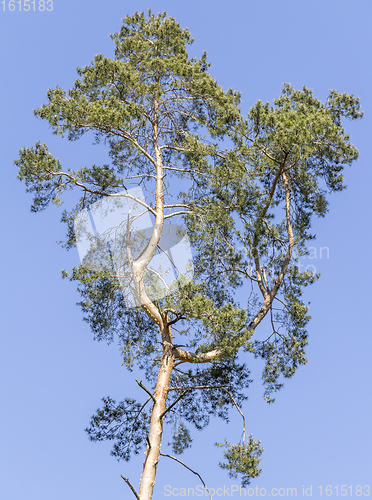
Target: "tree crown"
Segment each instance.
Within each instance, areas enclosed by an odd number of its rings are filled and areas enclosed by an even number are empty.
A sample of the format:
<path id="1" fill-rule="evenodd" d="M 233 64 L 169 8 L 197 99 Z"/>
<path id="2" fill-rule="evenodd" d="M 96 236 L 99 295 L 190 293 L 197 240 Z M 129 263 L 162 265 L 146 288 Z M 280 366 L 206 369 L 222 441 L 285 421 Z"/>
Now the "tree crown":
<path id="1" fill-rule="evenodd" d="M 302 298 L 303 288 L 317 280 L 318 274 L 300 271 L 299 256 L 306 255 L 313 215 L 323 217 L 328 209 L 327 193 L 344 189 L 343 168 L 357 159 L 358 153 L 342 126 L 342 118 L 355 119 L 362 117 L 358 98 L 332 90 L 324 104 L 306 87 L 296 91 L 287 83 L 273 105 L 258 101 L 244 119 L 239 108 L 240 94 L 231 89 L 224 91 L 209 74 L 206 53 L 198 60 L 188 57 L 187 46 L 193 42 L 189 32 L 164 13 L 154 16 L 151 11 L 126 17 L 119 32 L 111 36 L 115 44 L 115 59 L 98 54 L 91 64 L 77 70 L 79 76 L 71 90 L 49 89 L 48 102 L 34 113 L 49 122 L 55 134 L 65 134 L 72 142 L 91 131 L 96 142 L 108 145 L 111 164 L 63 170 L 59 159 L 54 158 L 44 143 L 22 149 L 16 163 L 20 178 L 33 195 L 32 211 L 44 210 L 50 203 L 60 203 L 64 190 L 77 189 L 82 196 L 70 210 L 63 211 L 62 219 L 67 225 L 67 249 L 76 245 L 76 221 L 83 210 L 91 210 L 101 200 L 130 200 L 138 204 L 151 221 L 150 233 L 135 233 L 134 217 L 123 218 L 124 233 L 120 237 L 122 264 L 132 271 L 124 279 L 141 306 L 129 308 L 123 290 L 123 277 L 113 268 L 111 251 L 108 265 L 96 269 L 83 264 L 63 275 L 79 283 L 80 305 L 96 339 L 111 342 L 117 334 L 125 365 L 131 370 L 135 361 L 152 384 L 170 344 L 175 367 L 169 380 L 167 421 L 173 425 L 173 451 L 179 454 L 192 443 L 186 421 L 199 429 L 207 425 L 212 414 L 228 420 L 228 408 L 241 405 L 250 382 L 248 369 L 238 356 L 239 350 L 266 360 L 263 375 L 267 402 L 275 401 L 272 396 L 306 359 L 308 309 Z M 151 417 L 142 405 L 129 398 L 117 404 L 112 398 L 103 398 L 104 406 L 92 419 L 88 432 L 92 440 L 114 439 L 113 455 L 126 460 L 145 444 Z M 179 219 L 186 228 L 193 256 L 193 279 L 182 281 L 182 273 L 160 298 L 151 299 L 150 287 L 162 288 L 165 280 L 148 265 L 157 253 L 167 253 L 161 246 L 161 236 Z M 238 446 L 225 442 L 228 472 L 241 474 L 245 485 L 259 472 L 257 466 L 261 452 L 257 443 L 243 431 L 243 440 Z M 254 333 L 262 322 L 265 340 L 255 340 Z M 132 195 L 131 186 L 140 186 L 145 196 Z M 191 368 L 180 369 L 188 362 Z M 175 345 L 172 335 L 181 343 Z"/>

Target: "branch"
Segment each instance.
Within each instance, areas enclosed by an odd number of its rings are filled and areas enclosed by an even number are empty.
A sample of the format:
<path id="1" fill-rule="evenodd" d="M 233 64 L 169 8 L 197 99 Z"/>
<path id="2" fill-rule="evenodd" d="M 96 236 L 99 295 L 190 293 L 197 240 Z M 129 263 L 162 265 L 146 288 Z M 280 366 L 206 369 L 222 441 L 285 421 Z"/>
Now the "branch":
<path id="1" fill-rule="evenodd" d="M 257 247 L 261 222 L 263 221 L 270 206 L 275 193 L 276 187 L 283 170 L 284 166 L 284 161 L 277 173 L 275 177 L 269 194 L 265 205 L 261 213 L 257 219 L 254 225 L 254 235 L 252 247 L 252 251 L 254 259 L 258 284 L 263 297 L 266 302 L 269 298 L 269 294 L 265 288 L 262 278 L 262 270 Z"/>
<path id="2" fill-rule="evenodd" d="M 186 391 L 197 389 L 224 389 L 224 386 L 212 386 L 207 385 L 203 386 L 185 387 L 172 387 L 168 389 L 168 391 L 177 390 L 182 390 Z M 176 370 L 179 371 L 181 370 Z M 180 372 L 183 373 L 185 372 Z"/>
<path id="3" fill-rule="evenodd" d="M 165 308 L 162 312 L 162 316 L 164 321 L 167 321 L 167 324 L 168 325 L 172 325 L 176 323 L 180 320 L 183 319 L 187 319 L 187 317 L 176 311 L 170 308 Z M 175 319 L 168 321 L 167 320 L 168 316 L 168 313 L 170 313 L 174 315 L 175 317 Z M 183 347 L 185 346 L 178 345 L 172 346 L 174 347 Z"/>
<path id="4" fill-rule="evenodd" d="M 163 411 L 159 417 L 159 420 L 163 420 L 162 419 L 165 415 L 167 413 L 183 398 L 188 391 L 188 389 L 187 389 L 166 409 Z"/>
<path id="5" fill-rule="evenodd" d="M 161 456 L 164 456 L 172 459 L 176 461 L 182 465 L 194 474 L 198 476 L 204 487 L 208 492 L 210 499 L 212 500 L 212 498 L 208 488 L 206 486 L 202 478 L 197 472 L 193 470 L 184 463 L 178 459 L 170 455 L 166 454 L 160 453 Z"/>
<path id="6" fill-rule="evenodd" d="M 140 498 L 137 493 L 136 491 L 130 482 L 129 479 L 125 478 L 122 474 L 121 476 L 122 478 L 127 484 L 128 485 L 135 496 L 137 500 L 140 500 Z"/>
<path id="7" fill-rule="evenodd" d="M 174 216 L 185 215 L 190 213 L 190 211 L 180 211 L 178 212 L 172 213 L 164 216 L 164 219 L 167 219 Z"/>
<path id="8" fill-rule="evenodd" d="M 123 138 L 127 140 L 135 146 L 156 168 L 156 161 L 152 157 L 137 141 L 132 134 L 123 130 L 119 129 L 114 130 L 108 126 L 100 126 L 96 124 L 79 124 L 75 127 L 82 128 L 95 129 L 101 132 L 101 133 L 105 133 L 118 136 Z"/>
<path id="9" fill-rule="evenodd" d="M 243 421 L 243 435 L 245 438 L 246 434 L 246 424 L 244 415 L 231 394 L 228 390 L 222 387 L 220 388 L 225 391 L 229 396 L 233 402 L 238 411 L 242 417 Z"/>
<path id="10" fill-rule="evenodd" d="M 140 387 L 151 397 L 154 403 L 155 404 L 156 404 L 156 400 L 152 393 L 143 385 L 141 381 L 138 381 L 137 379 L 135 380 Z"/>
<path id="11" fill-rule="evenodd" d="M 105 193 L 88 188 L 85 184 L 80 183 L 75 177 L 68 173 L 64 172 L 48 172 L 54 176 L 65 176 L 71 180 L 75 185 L 84 189 L 84 191 L 94 194 L 102 196 L 111 197 L 125 197 L 131 199 L 135 201 L 139 204 L 143 206 L 155 216 L 157 214 L 152 207 L 134 196 L 127 193 L 126 194 L 118 193 Z"/>
<path id="12" fill-rule="evenodd" d="M 270 294 L 272 302 L 282 282 L 291 258 L 292 256 L 294 244 L 294 236 L 291 221 L 291 215 L 290 211 L 291 201 L 291 193 L 287 176 L 284 172 L 282 175 L 285 192 L 286 217 L 286 221 L 288 238 L 288 247 L 286 255 L 279 274 L 274 286 Z"/>
<path id="13" fill-rule="evenodd" d="M 255 144 L 255 139 L 251 139 L 249 136 L 245 135 L 244 136 L 245 138 L 251 142 L 253 146 L 258 148 L 266 157 L 275 163 L 280 165 L 283 163 L 273 157 L 268 153 L 267 153 L 266 149 L 261 147 L 256 143 Z"/>
<path id="14" fill-rule="evenodd" d="M 188 203 L 188 205 L 184 204 L 170 204 L 168 205 L 164 205 L 164 209 L 178 207 L 190 208 L 189 205 Z"/>
<path id="15" fill-rule="evenodd" d="M 266 294 L 264 302 L 260 310 L 251 322 L 249 326 L 250 329 L 255 329 L 266 315 L 270 308 L 282 283 L 290 261 L 291 260 L 294 246 L 294 236 L 291 221 L 290 205 L 291 203 L 291 195 L 289 183 L 286 174 L 282 172 L 282 177 L 285 190 L 285 198 L 286 220 L 288 240 L 288 248 L 278 276 L 271 290 Z"/>
<path id="16" fill-rule="evenodd" d="M 230 393 L 222 386 L 197 386 L 193 387 L 173 387 L 168 389 L 168 391 L 175 390 L 181 390 L 181 388 L 184 392 L 159 416 L 159 419 L 162 419 L 165 415 L 167 413 L 184 397 L 186 393 L 195 389 L 223 389 L 230 396 L 238 410 L 241 414 L 243 416 L 244 424 L 244 434 L 245 432 L 245 422 L 244 417 Z"/>
<path id="17" fill-rule="evenodd" d="M 168 391 L 175 390 L 180 390 L 180 389 L 184 390 L 184 393 L 166 410 L 164 411 L 162 415 L 169 411 L 184 395 L 188 391 L 196 389 L 222 389 L 230 398 L 234 404 L 238 411 L 242 417 L 243 421 L 243 435 L 247 434 L 246 433 L 245 428 L 246 430 L 246 424 L 244 415 L 235 400 L 231 393 L 223 386 L 219 385 L 218 386 L 214 386 L 206 385 L 206 386 L 184 387 L 172 387 L 168 389 Z"/>
<path id="18" fill-rule="evenodd" d="M 201 172 L 197 170 L 191 169 L 183 169 L 174 167 L 164 166 L 163 165 L 163 169 L 166 170 L 170 170 L 177 171 L 185 173 L 190 173 L 188 172 L 194 173 L 208 177 L 208 174 Z"/>
<path id="19" fill-rule="evenodd" d="M 223 352 L 222 350 L 217 348 L 205 353 L 194 353 L 187 351 L 183 349 L 173 347 L 173 351 L 175 354 L 176 359 L 178 359 L 182 362 L 201 363 L 206 363 L 214 360 L 222 356 Z"/>
<path id="20" fill-rule="evenodd" d="M 169 287 L 161 275 L 157 272 L 151 268 L 147 266 L 146 270 L 153 273 L 154 274 L 162 281 L 165 288 L 168 289 Z"/>

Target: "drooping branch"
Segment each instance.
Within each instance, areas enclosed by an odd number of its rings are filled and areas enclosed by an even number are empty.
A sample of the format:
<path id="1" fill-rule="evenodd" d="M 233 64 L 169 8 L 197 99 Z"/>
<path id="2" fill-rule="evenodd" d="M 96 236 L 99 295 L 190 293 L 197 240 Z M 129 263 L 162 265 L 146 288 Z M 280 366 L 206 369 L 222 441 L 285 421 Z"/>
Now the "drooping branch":
<path id="1" fill-rule="evenodd" d="M 208 488 L 200 475 L 200 474 L 193 470 L 180 460 L 170 455 L 162 453 L 159 454 L 162 456 L 167 457 L 172 459 L 176 461 L 182 465 L 194 474 L 198 476 L 204 487 L 208 492 L 210 499 L 212 500 L 212 498 Z"/>
<path id="2" fill-rule="evenodd" d="M 228 394 L 228 395 L 231 399 L 241 416 L 243 420 L 243 437 L 247 436 L 246 435 L 246 424 L 245 417 L 240 408 L 236 402 L 234 398 L 230 392 L 226 389 L 222 387 L 221 388 L 223 391 L 224 389 L 224 392 Z"/>

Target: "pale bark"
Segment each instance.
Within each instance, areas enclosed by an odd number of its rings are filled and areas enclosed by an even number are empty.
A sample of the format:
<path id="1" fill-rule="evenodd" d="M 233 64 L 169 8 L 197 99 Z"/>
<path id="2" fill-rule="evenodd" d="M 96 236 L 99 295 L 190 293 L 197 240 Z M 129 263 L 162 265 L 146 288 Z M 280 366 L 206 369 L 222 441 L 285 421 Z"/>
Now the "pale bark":
<path id="1" fill-rule="evenodd" d="M 140 485 L 139 496 L 140 500 L 151 500 L 155 482 L 156 470 L 160 453 L 163 427 L 163 417 L 162 415 L 166 408 L 166 403 L 172 370 L 174 365 L 174 357 L 172 353 L 171 334 L 170 327 L 165 326 L 162 333 L 163 341 L 163 350 L 157 382 L 154 394 L 155 402 L 153 407 L 146 453 Z"/>
<path id="2" fill-rule="evenodd" d="M 163 413 L 166 408 L 166 403 L 172 370 L 174 365 L 174 356 L 172 350 L 172 337 L 171 328 L 167 321 L 167 314 L 163 317 L 158 309 L 147 295 L 143 282 L 143 274 L 154 255 L 162 233 L 164 221 L 163 171 L 161 152 L 159 145 L 158 124 L 159 106 L 155 99 L 154 104 L 153 137 L 153 142 L 155 154 L 156 166 L 155 222 L 152 235 L 145 250 L 137 261 L 133 262 L 132 267 L 137 295 L 143 308 L 151 319 L 159 325 L 161 331 L 163 350 L 154 396 L 154 400 L 146 453 L 140 484 L 139 495 L 140 500 L 151 500 L 152 498 L 157 466 L 160 453 L 163 425 Z"/>

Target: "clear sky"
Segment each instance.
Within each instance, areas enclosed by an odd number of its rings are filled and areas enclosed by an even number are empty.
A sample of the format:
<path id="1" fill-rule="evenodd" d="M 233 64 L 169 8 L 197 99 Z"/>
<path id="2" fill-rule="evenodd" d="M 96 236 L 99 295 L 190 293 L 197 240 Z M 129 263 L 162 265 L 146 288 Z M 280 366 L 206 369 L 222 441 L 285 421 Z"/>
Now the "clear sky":
<path id="1" fill-rule="evenodd" d="M 353 143 L 360 149 L 360 159 L 344 173 L 348 189 L 331 197 L 330 212 L 314 226 L 317 235 L 312 256 L 305 265 L 314 265 L 323 276 L 307 293 L 313 319 L 309 325 L 308 365 L 300 368 L 292 380 L 287 381 L 271 406 L 264 402 L 260 376 L 261 362 L 248 359 L 254 380 L 244 406 L 248 429 L 265 449 L 261 464 L 264 472 L 250 484 L 260 494 L 286 496 L 286 488 L 297 488 L 297 497 L 303 497 L 303 486 L 315 499 L 327 496 L 324 488 L 330 484 L 333 497 L 341 495 L 341 485 L 347 485 L 347 497 L 356 496 L 360 484 L 363 499 L 372 486 L 371 389 L 372 362 L 370 270 L 371 222 L 370 212 L 372 99 L 371 95 L 372 3 L 365 0 L 254 0 L 122 1 L 54 0 L 53 11 L 19 12 L 19 2 L 11 13 L 8 1 L 0 4 L 1 197 L 1 224 L 0 405 L 0 500 L 88 500 L 134 498 L 119 474 L 129 477 L 136 487 L 139 483 L 143 454 L 128 463 L 119 463 L 109 455 L 110 443 L 90 443 L 84 430 L 104 395 L 122 399 L 127 396 L 142 397 L 134 380 L 138 375 L 123 368 L 117 346 L 94 342 L 88 326 L 83 321 L 74 284 L 62 280 L 60 271 L 78 264 L 77 249 L 67 252 L 55 243 L 66 235 L 57 207 L 39 214 L 30 213 L 31 198 L 16 177 L 14 162 L 20 148 L 44 141 L 67 169 L 98 162 L 105 154 L 87 138 L 72 144 L 53 135 L 47 124 L 33 116 L 32 110 L 46 102 L 46 91 L 52 87 L 71 88 L 76 76 L 75 68 L 89 63 L 97 52 L 112 56 L 113 43 L 108 35 L 119 30 L 123 16 L 151 8 L 155 13 L 165 10 L 190 31 L 196 41 L 189 52 L 196 57 L 206 49 L 214 78 L 226 89 L 231 87 L 242 92 L 244 115 L 257 100 L 270 101 L 279 95 L 284 81 L 297 88 L 310 87 L 319 99 L 325 99 L 330 88 L 360 96 L 365 118 L 345 125 Z M 225 488 L 225 498 L 240 481 L 230 479 L 218 466 L 220 451 L 212 445 L 226 436 L 231 443 L 240 439 L 240 416 L 233 414 L 230 424 L 214 421 L 203 432 L 193 432 L 194 446 L 180 458 L 201 474 L 209 488 Z M 169 490 L 198 486 L 198 478 L 179 465 L 164 457 L 159 464 L 154 499 L 170 498 Z"/>

